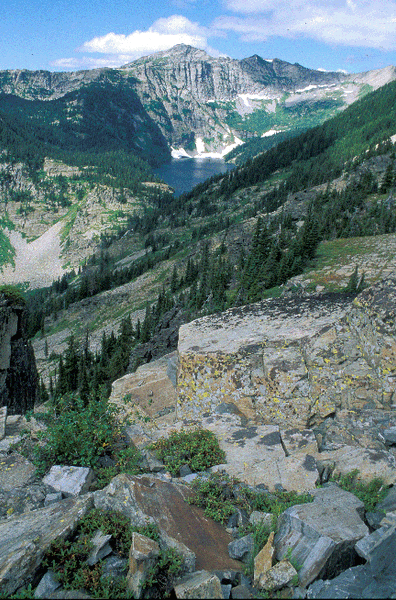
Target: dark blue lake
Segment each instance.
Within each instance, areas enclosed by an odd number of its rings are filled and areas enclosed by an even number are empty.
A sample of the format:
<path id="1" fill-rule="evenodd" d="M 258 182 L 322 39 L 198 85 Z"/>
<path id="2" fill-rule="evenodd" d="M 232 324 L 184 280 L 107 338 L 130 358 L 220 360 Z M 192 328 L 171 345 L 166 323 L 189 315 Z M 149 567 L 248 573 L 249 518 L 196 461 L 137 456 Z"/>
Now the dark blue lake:
<path id="1" fill-rule="evenodd" d="M 182 158 L 178 159 L 172 158 L 171 162 L 153 170 L 158 176 L 175 190 L 175 196 L 179 196 L 181 193 L 189 191 L 195 186 L 212 176 L 231 170 L 236 167 L 232 164 L 228 163 L 221 159 L 209 158 Z"/>

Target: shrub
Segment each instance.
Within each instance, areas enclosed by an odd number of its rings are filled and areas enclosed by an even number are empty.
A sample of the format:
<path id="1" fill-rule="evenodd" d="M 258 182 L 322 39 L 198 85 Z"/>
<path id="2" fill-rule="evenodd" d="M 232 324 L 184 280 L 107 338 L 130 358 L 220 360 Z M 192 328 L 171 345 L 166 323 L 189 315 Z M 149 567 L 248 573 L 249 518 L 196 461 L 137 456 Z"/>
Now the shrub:
<path id="1" fill-rule="evenodd" d="M 225 453 L 220 447 L 217 438 L 213 432 L 199 428 L 189 431 L 174 432 L 167 438 L 162 438 L 150 447 L 155 453 L 158 459 L 162 460 L 172 475 L 177 476 L 180 471 L 180 467 L 187 464 L 193 472 L 206 470 L 210 467 L 225 461 Z"/>
<path id="2" fill-rule="evenodd" d="M 85 405 L 78 396 L 69 395 L 57 400 L 56 407 L 53 406 L 47 419 L 48 429 L 41 434 L 44 445 L 35 447 L 33 461 L 38 468 L 38 472 L 41 476 L 54 464 L 59 464 L 89 467 L 93 468 L 102 486 L 120 472 L 137 473 L 140 454 L 135 448 L 122 446 L 121 436 L 116 416 L 117 409 L 109 403 L 106 399 L 92 400 Z M 115 460 L 115 466 L 107 469 L 100 467 L 99 458 L 107 453 Z"/>
<path id="3" fill-rule="evenodd" d="M 377 476 L 367 483 L 359 480 L 359 469 L 354 469 L 354 470 L 344 475 L 339 475 L 331 477 L 331 480 L 336 482 L 341 488 L 352 493 L 364 503 L 366 511 L 373 511 L 377 503 L 384 499 L 388 491 L 388 486 L 386 486 L 383 479 Z"/>

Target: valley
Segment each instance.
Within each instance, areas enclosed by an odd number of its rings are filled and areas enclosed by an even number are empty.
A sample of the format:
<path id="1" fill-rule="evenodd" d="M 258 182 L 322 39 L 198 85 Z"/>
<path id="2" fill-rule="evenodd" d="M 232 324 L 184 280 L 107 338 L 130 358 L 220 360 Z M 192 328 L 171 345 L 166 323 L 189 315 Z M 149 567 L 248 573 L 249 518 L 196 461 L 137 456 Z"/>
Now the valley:
<path id="1" fill-rule="evenodd" d="M 375 567 L 384 545 L 395 541 L 394 501 L 396 454 L 396 68 L 352 74 L 318 71 L 277 59 L 212 57 L 202 50 L 182 44 L 112 69 L 59 73 L 24 71 L 0 71 L 0 400 L 0 528 L 6 543 L 0 551 L 0 591 L 44 598 L 43 583 L 54 586 L 48 597 L 116 595 L 119 589 L 140 597 L 183 596 L 249 598 L 278 592 L 284 597 L 325 598 L 327 588 L 338 597 L 392 596 L 395 592 L 392 560 Z M 271 581 L 283 566 L 290 574 L 278 584 Z M 85 561 L 93 546 L 109 554 Z M 58 571 L 51 584 L 48 565 Z M 264 567 L 257 560 L 268 552 Z"/>

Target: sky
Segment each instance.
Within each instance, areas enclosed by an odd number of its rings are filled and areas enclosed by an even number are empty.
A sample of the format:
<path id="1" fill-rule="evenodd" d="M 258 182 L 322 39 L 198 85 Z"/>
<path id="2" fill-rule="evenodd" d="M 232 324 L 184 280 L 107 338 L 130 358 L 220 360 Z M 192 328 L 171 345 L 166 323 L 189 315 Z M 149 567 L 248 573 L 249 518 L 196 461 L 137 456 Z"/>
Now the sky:
<path id="1" fill-rule="evenodd" d="M 396 0 L 107 0 L 7 0 L 0 12 L 0 69 L 21 69 L 59 71 L 71 71 L 104 67 L 118 67 L 139 58 L 181 43 L 189 44 L 204 50 L 213 56 L 227 56 L 240 59 L 256 54 L 267 59 L 278 58 L 314 69 L 341 70 L 354 73 L 396 65 Z"/>

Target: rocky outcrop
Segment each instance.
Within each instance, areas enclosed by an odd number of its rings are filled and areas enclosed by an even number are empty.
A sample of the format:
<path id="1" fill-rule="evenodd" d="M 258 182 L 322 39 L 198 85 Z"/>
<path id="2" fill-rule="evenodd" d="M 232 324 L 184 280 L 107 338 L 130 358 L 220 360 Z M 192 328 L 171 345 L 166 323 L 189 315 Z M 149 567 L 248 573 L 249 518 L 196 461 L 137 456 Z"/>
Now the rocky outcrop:
<path id="1" fill-rule="evenodd" d="M 177 414 L 181 418 L 194 418 L 207 412 L 213 412 L 221 402 L 233 402 L 245 416 L 258 422 L 277 424 L 282 427 L 302 429 L 318 425 L 341 410 L 349 411 L 367 409 L 393 410 L 395 400 L 396 378 L 396 340 L 394 326 L 395 318 L 396 278 L 391 277 L 364 291 L 354 300 L 346 295 L 323 295 L 270 299 L 254 305 L 230 310 L 222 314 L 197 320 L 180 328 Z"/>
<path id="2" fill-rule="evenodd" d="M 38 377 L 33 350 L 26 334 L 26 317 L 24 304 L 18 297 L 14 298 L 12 294 L 0 293 L 0 406 L 7 406 L 7 414 L 23 414 L 32 409 L 38 396 Z"/>

